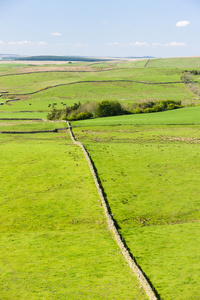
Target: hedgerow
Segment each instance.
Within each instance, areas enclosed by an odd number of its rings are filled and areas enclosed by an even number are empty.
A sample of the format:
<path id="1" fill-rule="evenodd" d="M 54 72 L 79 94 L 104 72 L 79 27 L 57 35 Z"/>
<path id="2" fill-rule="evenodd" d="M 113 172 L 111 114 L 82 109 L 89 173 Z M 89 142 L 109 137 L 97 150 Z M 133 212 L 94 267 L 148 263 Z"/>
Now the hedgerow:
<path id="1" fill-rule="evenodd" d="M 156 101 L 157 102 L 150 101 L 139 103 L 135 103 L 132 107 L 128 109 L 122 106 L 119 102 L 110 100 L 103 100 L 99 102 L 87 102 L 83 104 L 79 103 L 75 103 L 71 106 L 67 106 L 62 109 L 56 109 L 54 104 L 51 111 L 47 116 L 47 119 L 52 120 L 70 120 L 68 121 L 76 120 L 91 119 L 89 118 L 104 117 L 131 114 L 150 113 L 175 109 L 182 108 L 181 101 L 168 100 Z"/>

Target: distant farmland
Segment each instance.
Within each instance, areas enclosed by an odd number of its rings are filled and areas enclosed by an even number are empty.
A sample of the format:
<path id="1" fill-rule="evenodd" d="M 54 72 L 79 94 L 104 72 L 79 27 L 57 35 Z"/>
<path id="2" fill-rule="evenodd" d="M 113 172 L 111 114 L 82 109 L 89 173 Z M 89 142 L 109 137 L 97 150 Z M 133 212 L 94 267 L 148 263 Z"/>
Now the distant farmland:
<path id="1" fill-rule="evenodd" d="M 75 138 L 84 145 L 92 161 L 112 217 L 128 250 L 154 290 L 157 299 L 176 300 L 198 299 L 200 274 L 199 260 L 200 174 L 199 167 L 200 145 L 200 96 L 198 92 L 199 85 L 200 57 L 163 59 L 84 61 L 59 64 L 27 63 L 0 63 L 0 146 L 1 194 L 0 199 L 1 209 L 0 292 L 2 299 L 132 299 L 144 300 L 148 298 L 135 275 L 128 266 L 107 224 L 103 209 L 87 162 L 80 148 L 72 142 L 65 120 L 48 121 L 46 116 L 54 108 L 63 109 L 76 103 L 98 103 L 103 100 L 115 100 L 128 109 L 143 103 L 167 100 L 181 101 L 185 108 L 157 112 L 125 115 L 76 121 L 70 122 Z M 183 74 L 189 79 L 189 83 L 183 80 Z"/>

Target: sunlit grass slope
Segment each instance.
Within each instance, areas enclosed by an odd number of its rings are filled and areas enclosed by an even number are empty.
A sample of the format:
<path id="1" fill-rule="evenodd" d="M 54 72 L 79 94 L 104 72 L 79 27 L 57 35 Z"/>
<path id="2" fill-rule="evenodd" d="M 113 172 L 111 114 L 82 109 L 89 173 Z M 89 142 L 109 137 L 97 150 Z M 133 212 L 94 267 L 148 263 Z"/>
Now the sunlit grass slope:
<path id="1" fill-rule="evenodd" d="M 1 206 L 0 215 L 1 220 L 0 237 L 0 299 L 6 299 L 106 299 L 147 299 L 140 288 L 137 280 L 130 271 L 108 229 L 96 189 L 86 161 L 79 147 L 73 145 L 66 132 L 50 133 L 18 135 L 0 135 L 0 167 L 1 187 L 0 202 Z"/>
<path id="2" fill-rule="evenodd" d="M 47 131 L 57 129 L 66 129 L 67 125 L 68 124 L 64 121 L 58 122 L 47 121 L 27 120 L 21 121 L 23 120 L 0 120 L 0 132 L 3 131 L 15 131 L 20 132 L 20 131 L 24 132 L 33 131 Z"/>
<path id="3" fill-rule="evenodd" d="M 14 112 L 12 111 L 9 112 L 5 111 L 6 112 L 0 111 L 0 120 L 4 118 L 12 119 L 13 118 L 24 119 L 22 118 L 33 119 L 46 119 L 47 117 L 47 112 L 39 112 L 31 111 L 33 112 L 27 111 L 23 112 L 19 111 Z"/>
<path id="4" fill-rule="evenodd" d="M 175 58 L 169 58 L 153 59 L 149 61 L 148 67 L 156 67 L 163 68 L 167 67 L 188 68 L 200 68 L 200 57 L 177 57 Z"/>
<path id="5" fill-rule="evenodd" d="M 162 299 L 182 299 L 198 299 L 200 274 L 200 255 L 198 249 L 200 240 L 199 236 L 200 200 L 200 171 L 199 167 L 200 147 L 200 125 L 173 125 L 169 126 L 161 125 L 123 125 L 119 126 L 96 126 L 82 127 L 73 129 L 78 140 L 82 141 L 89 153 L 96 167 L 114 217 L 120 227 L 120 231 L 135 258 L 158 292 Z"/>
<path id="6" fill-rule="evenodd" d="M 32 95 L 20 96 L 18 101 L 10 102 L 8 104 L 0 106 L 0 112 L 13 111 L 15 112 L 20 111 L 40 111 L 47 112 L 51 110 L 51 105 L 55 103 L 57 108 L 64 108 L 65 105 L 72 105 L 79 102 L 83 103 L 87 101 L 93 102 L 103 100 L 116 100 L 120 102 L 125 106 L 133 104 L 136 102 L 165 100 L 171 100 L 182 101 L 183 104 L 199 103 L 199 101 L 192 92 L 187 89 L 183 84 L 162 84 L 156 85 L 127 82 L 89 82 L 85 83 L 81 82 L 79 83 L 61 86 L 48 89 Z"/>
<path id="7" fill-rule="evenodd" d="M 164 124 L 168 125 L 179 124 L 200 124 L 200 105 L 195 107 L 189 107 L 181 109 L 155 113 L 143 114 L 126 115 L 113 117 L 100 118 L 96 119 L 71 122 L 73 126 L 94 126 L 101 125 L 99 126 L 110 125 L 137 125 Z"/>
<path id="8" fill-rule="evenodd" d="M 185 105 L 199 103 L 199 98 L 190 91 L 184 84 L 180 83 L 180 78 L 183 71 L 183 65 L 188 64 L 191 68 L 194 64 L 194 59 L 185 58 L 175 59 L 155 59 L 148 61 L 146 68 L 144 66 L 148 60 L 107 62 L 103 64 L 94 64 L 82 66 L 78 70 L 76 66 L 70 67 L 57 66 L 52 72 L 52 66 L 34 66 L 6 64 L 0 65 L 0 103 L 6 104 L 0 106 L 0 112 L 42 112 L 46 114 L 50 111 L 53 104 L 58 108 L 62 108 L 66 105 L 72 105 L 78 102 L 109 100 L 116 100 L 127 106 L 137 102 L 167 100 L 176 100 L 181 101 Z M 15 100 L 11 102 L 4 103 L 8 100 Z M 28 74 L 21 74 L 27 71 L 28 69 Z M 198 58 L 195 58 L 195 62 L 198 62 Z M 9 70 L 11 75 L 8 76 Z M 148 66 L 154 66 L 153 68 Z M 61 85 L 57 87 L 54 86 Z"/>

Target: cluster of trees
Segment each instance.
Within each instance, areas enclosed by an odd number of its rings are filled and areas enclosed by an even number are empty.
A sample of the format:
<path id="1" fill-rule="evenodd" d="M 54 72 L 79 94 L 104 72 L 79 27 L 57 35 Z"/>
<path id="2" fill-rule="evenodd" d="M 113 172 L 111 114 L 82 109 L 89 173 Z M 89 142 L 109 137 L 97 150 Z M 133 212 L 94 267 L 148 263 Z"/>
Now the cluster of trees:
<path id="1" fill-rule="evenodd" d="M 197 80 L 196 82 L 194 76 L 199 75 L 200 75 L 200 70 L 189 70 L 191 71 L 185 70 L 181 76 L 181 80 L 184 84 L 188 85 L 187 86 L 193 93 L 198 95 L 199 97 L 200 95 L 200 86 L 198 82 Z"/>
<path id="2" fill-rule="evenodd" d="M 110 100 L 103 100 L 99 102 L 87 102 L 83 104 L 79 103 L 75 103 L 71 106 L 67 106 L 62 109 L 57 109 L 54 104 L 50 113 L 48 113 L 47 118 L 50 120 L 70 120 L 68 121 L 76 120 L 80 120 L 93 118 L 100 117 L 114 116 L 128 114 L 132 114 L 147 113 L 156 112 L 175 109 L 183 107 L 181 104 L 181 101 L 167 100 L 157 101 L 155 102 L 151 101 L 134 104 L 134 108 L 128 109 L 121 105 L 119 102 Z"/>
<path id="3" fill-rule="evenodd" d="M 144 102 L 136 104 L 134 105 L 137 106 L 132 111 L 133 114 L 146 113 L 158 112 L 162 111 L 171 110 L 179 108 L 182 108 L 181 101 L 167 100 L 163 100 L 159 101 L 154 101 L 156 102 L 150 101 Z"/>

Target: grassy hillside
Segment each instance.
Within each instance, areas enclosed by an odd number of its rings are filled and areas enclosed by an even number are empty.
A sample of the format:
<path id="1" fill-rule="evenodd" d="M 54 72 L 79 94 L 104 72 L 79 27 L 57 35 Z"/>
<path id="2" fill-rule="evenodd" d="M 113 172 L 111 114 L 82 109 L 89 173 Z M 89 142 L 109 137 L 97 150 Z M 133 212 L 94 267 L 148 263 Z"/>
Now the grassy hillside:
<path id="1" fill-rule="evenodd" d="M 191 126 L 183 125 L 176 126 L 154 125 L 93 126 L 76 128 L 74 130 L 77 139 L 82 141 L 90 155 L 96 167 L 114 217 L 127 244 L 136 260 L 147 275 L 163 299 L 198 299 L 198 283 L 200 278 L 199 269 L 199 263 L 200 257 L 198 253 L 199 233 L 199 221 L 200 213 L 199 208 L 200 200 L 199 179 L 200 175 L 199 166 L 199 155 L 200 127 L 196 125 Z"/>
<path id="2" fill-rule="evenodd" d="M 178 58 L 174 59 L 127 60 L 119 61 L 85 62 L 57 65 L 0 64 L 0 104 L 0 131 L 9 130 L 21 131 L 61 129 L 57 133 L 23 134 L 0 134 L 0 164 L 1 188 L 0 201 L 1 207 L 0 216 L 2 220 L 0 246 L 0 294 L 2 299 L 147 299 L 134 275 L 130 271 L 108 229 L 98 195 L 86 161 L 80 149 L 72 143 L 65 128 L 66 122 L 33 121 L 33 118 L 45 119 L 53 104 L 59 109 L 78 102 L 109 100 L 117 100 L 125 106 L 130 106 L 136 102 L 163 100 L 179 100 L 185 105 L 199 105 L 200 97 L 191 91 L 191 87 L 180 82 L 182 72 L 186 69 L 199 69 L 199 58 Z M 95 165 L 114 218 L 119 226 L 119 230 L 127 245 L 139 265 L 163 299 L 172 300 L 198 299 L 200 259 L 198 252 L 199 238 L 199 181 L 200 105 L 156 113 L 127 115 L 71 122 L 76 138 L 85 145 Z M 199 75 L 192 77 L 199 85 Z M 29 120 L 11 120 L 14 118 L 28 118 Z"/>
<path id="3" fill-rule="evenodd" d="M 0 200 L 1 208 L 0 215 L 1 219 L 0 260 L 0 287 L 2 299 L 105 299 L 147 299 L 140 288 L 136 278 L 132 275 L 107 227 L 96 189 L 87 164 L 80 149 L 72 144 L 66 131 L 58 133 L 50 133 L 18 135 L 0 135 L 0 142 L 1 154 L 0 158 L 1 192 Z M 46 122 L 42 127 L 50 128 Z M 8 124 L 7 129 L 14 127 Z M 32 129 L 37 128 L 34 123 Z"/>
<path id="4" fill-rule="evenodd" d="M 164 100 L 179 100 L 185 105 L 199 103 L 199 97 L 189 90 L 188 87 L 181 83 L 180 80 L 183 69 L 179 65 L 184 66 L 193 67 L 194 65 L 194 59 L 189 59 L 177 59 L 175 64 L 173 59 L 164 59 L 150 60 L 145 68 L 147 60 L 114 62 L 94 63 L 92 64 L 86 63 L 83 67 L 80 63 L 72 66 L 37 66 L 0 64 L 0 86 L 1 102 L 6 104 L 0 106 L 0 111 L 7 112 L 13 111 L 16 112 L 37 111 L 48 112 L 51 108 L 52 103 L 56 103 L 58 108 L 62 108 L 66 105 L 71 105 L 75 102 L 97 101 L 104 100 L 115 100 L 119 101 L 125 106 L 134 104 L 136 102 Z M 16 101 L 4 103 L 9 100 L 14 100 Z M 196 75 L 195 80 L 199 81 Z M 197 63 L 198 58 L 194 58 Z M 165 63 L 164 69 L 162 63 Z M 153 65 L 154 68 L 148 67 Z"/>
<path id="5" fill-rule="evenodd" d="M 86 120 L 71 122 L 73 126 L 102 126 L 106 125 L 110 126 L 123 125 L 129 125 L 127 124 L 135 125 L 168 124 L 166 125 L 181 124 L 200 124 L 200 105 L 195 107 L 189 107 L 181 109 L 155 113 L 143 114 L 126 115 L 113 117 L 99 118 L 91 120 Z"/>
<path id="6" fill-rule="evenodd" d="M 156 67 L 163 68 L 167 67 L 188 68 L 200 68 L 200 57 L 184 57 L 180 58 L 176 57 L 178 58 L 171 58 L 157 59 L 153 59 L 149 61 L 148 67 Z"/>

